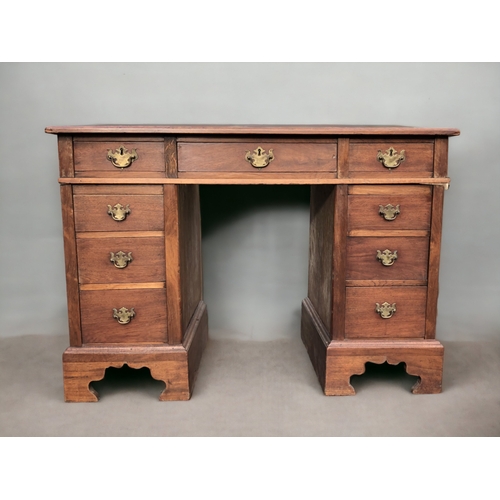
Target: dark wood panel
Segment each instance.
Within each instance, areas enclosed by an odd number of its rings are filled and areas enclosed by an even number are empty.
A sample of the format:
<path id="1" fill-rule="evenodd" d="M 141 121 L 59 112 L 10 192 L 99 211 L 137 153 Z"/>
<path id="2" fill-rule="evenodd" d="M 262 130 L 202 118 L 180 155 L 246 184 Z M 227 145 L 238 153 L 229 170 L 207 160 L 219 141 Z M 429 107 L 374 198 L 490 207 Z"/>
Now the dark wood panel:
<path id="1" fill-rule="evenodd" d="M 165 256 L 164 241 L 163 237 L 125 238 L 108 238 L 96 239 L 78 238 L 77 247 L 79 274 L 79 280 L 80 284 L 93 283 L 123 283 L 156 282 L 165 281 Z M 132 259 L 125 268 L 117 268 L 110 260 L 110 252 L 115 254 L 120 251 L 131 255 Z"/>
<path id="2" fill-rule="evenodd" d="M 437 305 L 439 290 L 439 273 L 442 229 L 443 208 L 444 194 L 444 187 L 433 187 L 432 215 L 429 258 L 428 282 L 429 290 L 427 300 L 426 329 L 426 338 L 431 339 L 435 338 L 436 331 L 437 311 Z"/>
<path id="3" fill-rule="evenodd" d="M 347 186 L 336 186 L 335 191 L 334 218 L 334 236 L 333 259 L 333 313 L 331 334 L 333 339 L 343 339 L 345 334 L 345 298 L 346 289 L 345 285 L 346 273 L 346 251 L 347 229 L 348 218 L 347 209 Z"/>
<path id="4" fill-rule="evenodd" d="M 200 213 L 199 190 L 199 186 L 178 186 L 179 216 L 179 239 L 180 261 L 181 297 L 182 319 L 182 331 L 186 332 L 187 327 L 199 303 L 202 299 L 202 263 L 201 240 L 201 218 Z"/>
<path id="5" fill-rule="evenodd" d="M 163 189 L 162 185 L 131 185 L 127 184 L 111 185 L 107 184 L 97 185 L 91 184 L 93 185 L 75 185 L 73 188 L 73 194 L 78 195 L 82 194 L 93 195 L 101 194 L 104 195 L 129 195 L 133 194 L 144 195 L 163 195 Z"/>
<path id="6" fill-rule="evenodd" d="M 433 172 L 434 151 L 434 144 L 431 142 L 416 143 L 412 142 L 388 142 L 390 141 L 372 142 L 351 142 L 349 154 L 349 172 L 377 172 L 384 173 L 388 176 L 399 176 L 400 173 L 429 172 Z M 398 167 L 391 169 L 385 167 L 377 160 L 378 152 L 384 153 L 393 146 L 399 154 L 403 149 L 405 152 L 405 159 Z"/>
<path id="7" fill-rule="evenodd" d="M 256 175 L 278 174 L 284 172 L 335 172 L 337 165 L 337 142 L 325 143 L 286 143 L 272 142 L 265 140 L 257 140 L 252 142 L 202 143 L 178 143 L 178 166 L 179 172 L 244 172 Z M 258 147 L 262 147 L 268 153 L 271 148 L 275 158 L 265 168 L 254 168 L 245 158 L 247 151 L 253 152 Z"/>
<path id="8" fill-rule="evenodd" d="M 308 278 L 308 297 L 329 332 L 331 328 L 332 308 L 333 237 L 334 186 L 311 186 L 310 209 L 309 265 Z"/>
<path id="9" fill-rule="evenodd" d="M 58 138 L 58 149 L 59 165 L 60 177 L 73 177 L 75 172 L 74 171 L 73 146 L 73 138 L 68 135 L 59 135 Z"/>
<path id="10" fill-rule="evenodd" d="M 397 126 L 365 126 L 321 125 L 89 125 L 83 126 L 50 126 L 45 129 L 46 133 L 64 133 L 127 134 L 171 134 L 175 135 L 186 134 L 251 134 L 266 135 L 270 134 L 299 135 L 402 135 L 421 136 L 428 135 L 432 136 L 439 135 L 452 136 L 461 134 L 459 130 L 454 128 L 432 128 Z"/>
<path id="11" fill-rule="evenodd" d="M 420 195 L 413 195 L 399 194 L 396 187 L 393 194 L 382 195 L 353 195 L 349 196 L 349 230 L 428 230 L 430 226 L 431 200 L 431 189 L 429 186 L 428 193 Z M 394 220 L 387 221 L 380 213 L 380 205 L 386 206 L 389 204 L 395 206 L 399 205 L 400 212 Z"/>
<path id="12" fill-rule="evenodd" d="M 169 343 L 173 345 L 181 344 L 183 339 L 182 304 L 181 275 L 180 237 L 179 218 L 179 186 L 173 185 L 164 185 L 164 206 L 165 222 L 164 221 L 165 241 L 166 278 L 167 298 L 167 308 L 168 312 L 167 317 L 169 337 Z"/>
<path id="13" fill-rule="evenodd" d="M 164 230 L 163 196 L 159 195 L 129 195 L 112 194 L 108 195 L 74 195 L 75 219 L 76 231 L 135 231 L 139 230 L 150 231 Z M 114 206 L 118 204 L 130 207 L 130 213 L 125 220 L 119 221 L 114 220 L 108 213 L 108 205 Z"/>
<path id="14" fill-rule="evenodd" d="M 68 185 L 60 187 L 62 209 L 63 231 L 64 250 L 65 260 L 66 284 L 70 346 L 81 346 L 82 342 L 81 325 L 80 304 L 78 282 L 77 260 L 76 259 L 77 251 L 75 233 L 75 226 L 73 204 L 72 187 Z"/>
<path id="15" fill-rule="evenodd" d="M 349 287 L 346 291 L 346 327 L 345 334 L 348 339 L 365 338 L 423 338 L 425 334 L 425 319 L 427 287 L 418 287 L 375 287 L 371 288 L 363 287 Z M 376 311 L 376 303 L 381 304 L 385 302 L 396 305 L 396 311 L 391 318 L 383 319 Z"/>
<path id="16" fill-rule="evenodd" d="M 373 237 L 355 237 L 347 239 L 347 267 L 346 278 L 350 280 L 427 280 L 429 238 Z M 391 266 L 384 266 L 377 258 L 377 250 L 384 252 L 387 248 L 392 253 L 397 252 L 397 258 Z"/>
<path id="17" fill-rule="evenodd" d="M 448 137 L 439 137 L 435 139 L 434 162 L 434 177 L 446 177 L 448 172 Z"/>
<path id="18" fill-rule="evenodd" d="M 177 178 L 178 174 L 177 148 L 177 143 L 175 137 L 167 137 L 165 140 L 165 155 L 166 165 L 167 177 L 172 178 Z"/>
<path id="19" fill-rule="evenodd" d="M 165 289 L 137 289 L 135 290 L 113 290 L 95 291 L 81 290 L 82 332 L 83 343 L 132 343 L 167 342 L 166 299 Z M 113 318 L 113 308 L 118 310 L 123 307 L 129 309 L 134 308 L 135 315 L 128 324 L 123 325 Z"/>
<path id="20" fill-rule="evenodd" d="M 109 142 L 93 141 L 75 141 L 74 146 L 74 151 L 75 171 L 96 171 L 100 170 L 115 175 L 135 175 L 145 172 L 165 172 L 164 144 L 161 142 L 121 142 L 109 140 Z M 137 155 L 137 159 L 128 167 L 122 169 L 114 166 L 107 158 L 108 149 L 114 151 L 123 145 L 129 152 L 136 151 Z"/>

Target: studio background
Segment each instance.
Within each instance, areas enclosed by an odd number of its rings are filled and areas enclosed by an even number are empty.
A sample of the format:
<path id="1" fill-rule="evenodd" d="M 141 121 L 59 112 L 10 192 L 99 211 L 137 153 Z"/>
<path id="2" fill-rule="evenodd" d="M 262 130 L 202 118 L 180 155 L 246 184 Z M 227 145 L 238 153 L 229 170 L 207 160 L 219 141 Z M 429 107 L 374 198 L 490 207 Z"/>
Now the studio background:
<path id="1" fill-rule="evenodd" d="M 500 163 L 498 152 L 500 121 L 500 64 L 494 63 L 163 63 L 2 63 L 0 67 L 0 331 L 2 337 L 42 334 L 67 334 L 65 282 L 56 136 L 44 134 L 45 126 L 92 124 L 299 124 L 398 125 L 459 128 L 462 134 L 449 140 L 449 174 L 453 182 L 445 198 L 437 335 L 440 340 L 492 340 L 500 335 L 500 223 Z M 301 300 L 307 295 L 307 267 L 309 212 L 307 187 L 259 186 L 224 187 L 202 186 L 202 204 L 204 285 L 211 339 L 270 340 L 299 336 Z"/>

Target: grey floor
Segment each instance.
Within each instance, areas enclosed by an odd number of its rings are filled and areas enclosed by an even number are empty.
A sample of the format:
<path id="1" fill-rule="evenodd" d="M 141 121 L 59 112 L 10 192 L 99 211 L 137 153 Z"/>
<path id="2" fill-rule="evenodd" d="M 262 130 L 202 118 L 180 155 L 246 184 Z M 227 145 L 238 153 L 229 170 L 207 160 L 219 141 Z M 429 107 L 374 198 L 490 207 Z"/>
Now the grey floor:
<path id="1" fill-rule="evenodd" d="M 324 397 L 300 339 L 268 342 L 210 341 L 204 354 L 192 400 L 185 402 L 161 402 L 157 400 L 163 384 L 151 378 L 148 370 L 108 369 L 105 380 L 93 384 L 102 397 L 99 403 L 63 403 L 61 354 L 67 346 L 67 336 L 38 336 L 0 338 L 0 436 L 7 436 L 500 436 L 500 342 L 446 342 L 443 393 L 438 395 L 411 395 L 410 389 L 416 379 L 406 374 L 402 366 L 369 365 L 365 374 L 351 379 L 357 393 L 354 397 Z"/>

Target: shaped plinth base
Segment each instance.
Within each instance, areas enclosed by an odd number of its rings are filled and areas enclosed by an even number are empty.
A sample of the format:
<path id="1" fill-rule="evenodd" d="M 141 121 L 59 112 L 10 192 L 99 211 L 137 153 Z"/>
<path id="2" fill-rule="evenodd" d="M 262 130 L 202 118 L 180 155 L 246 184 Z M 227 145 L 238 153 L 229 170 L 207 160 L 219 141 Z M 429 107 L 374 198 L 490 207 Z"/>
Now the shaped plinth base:
<path id="1" fill-rule="evenodd" d="M 208 339 L 208 321 L 206 307 L 201 301 L 187 329 L 183 345 L 127 345 L 70 347 L 63 353 L 63 369 L 65 402 L 96 402 L 99 398 L 97 392 L 90 386 L 91 382 L 104 379 L 106 369 L 110 367 L 120 368 L 125 365 L 135 369 L 146 367 L 150 369 L 152 378 L 165 382 L 165 388 L 159 397 L 160 401 L 175 400 L 189 400 L 192 393 L 203 351 Z"/>
<path id="2" fill-rule="evenodd" d="M 302 324 L 301 335 L 325 395 L 333 396 L 348 395 L 354 395 L 355 391 L 350 382 L 351 376 L 364 374 L 367 361 L 378 364 L 386 362 L 392 365 L 396 365 L 402 362 L 406 364 L 406 370 L 409 375 L 418 376 L 419 380 L 412 388 L 412 394 L 434 394 L 442 392 L 443 355 L 444 349 L 441 343 L 435 340 L 418 339 L 370 340 L 354 340 L 330 341 L 327 330 L 309 300 L 305 298 L 302 309 Z"/>

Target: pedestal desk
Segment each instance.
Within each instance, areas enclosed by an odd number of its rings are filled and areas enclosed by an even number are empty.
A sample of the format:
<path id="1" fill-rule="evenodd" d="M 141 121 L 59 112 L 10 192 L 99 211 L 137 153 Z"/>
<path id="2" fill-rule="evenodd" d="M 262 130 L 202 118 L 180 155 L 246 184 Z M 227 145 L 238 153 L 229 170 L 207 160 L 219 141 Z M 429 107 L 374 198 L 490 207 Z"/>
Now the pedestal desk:
<path id="1" fill-rule="evenodd" d="M 326 396 L 355 394 L 349 377 L 364 372 L 366 362 L 397 364 L 404 361 L 408 373 L 419 377 L 412 393 L 440 393 L 444 347 L 435 338 L 443 197 L 449 182 L 447 175 L 448 137 L 460 134 L 456 129 L 350 126 L 106 126 L 47 127 L 46 132 L 58 135 L 69 324 L 70 347 L 63 354 L 65 401 L 97 401 L 98 396 L 89 383 L 102 379 L 108 367 L 149 367 L 152 377 L 166 383 L 159 400 L 189 400 L 208 335 L 207 311 L 202 293 L 201 238 L 199 184 L 305 184 L 311 186 L 310 237 L 308 292 L 302 304 L 301 336 Z"/>

